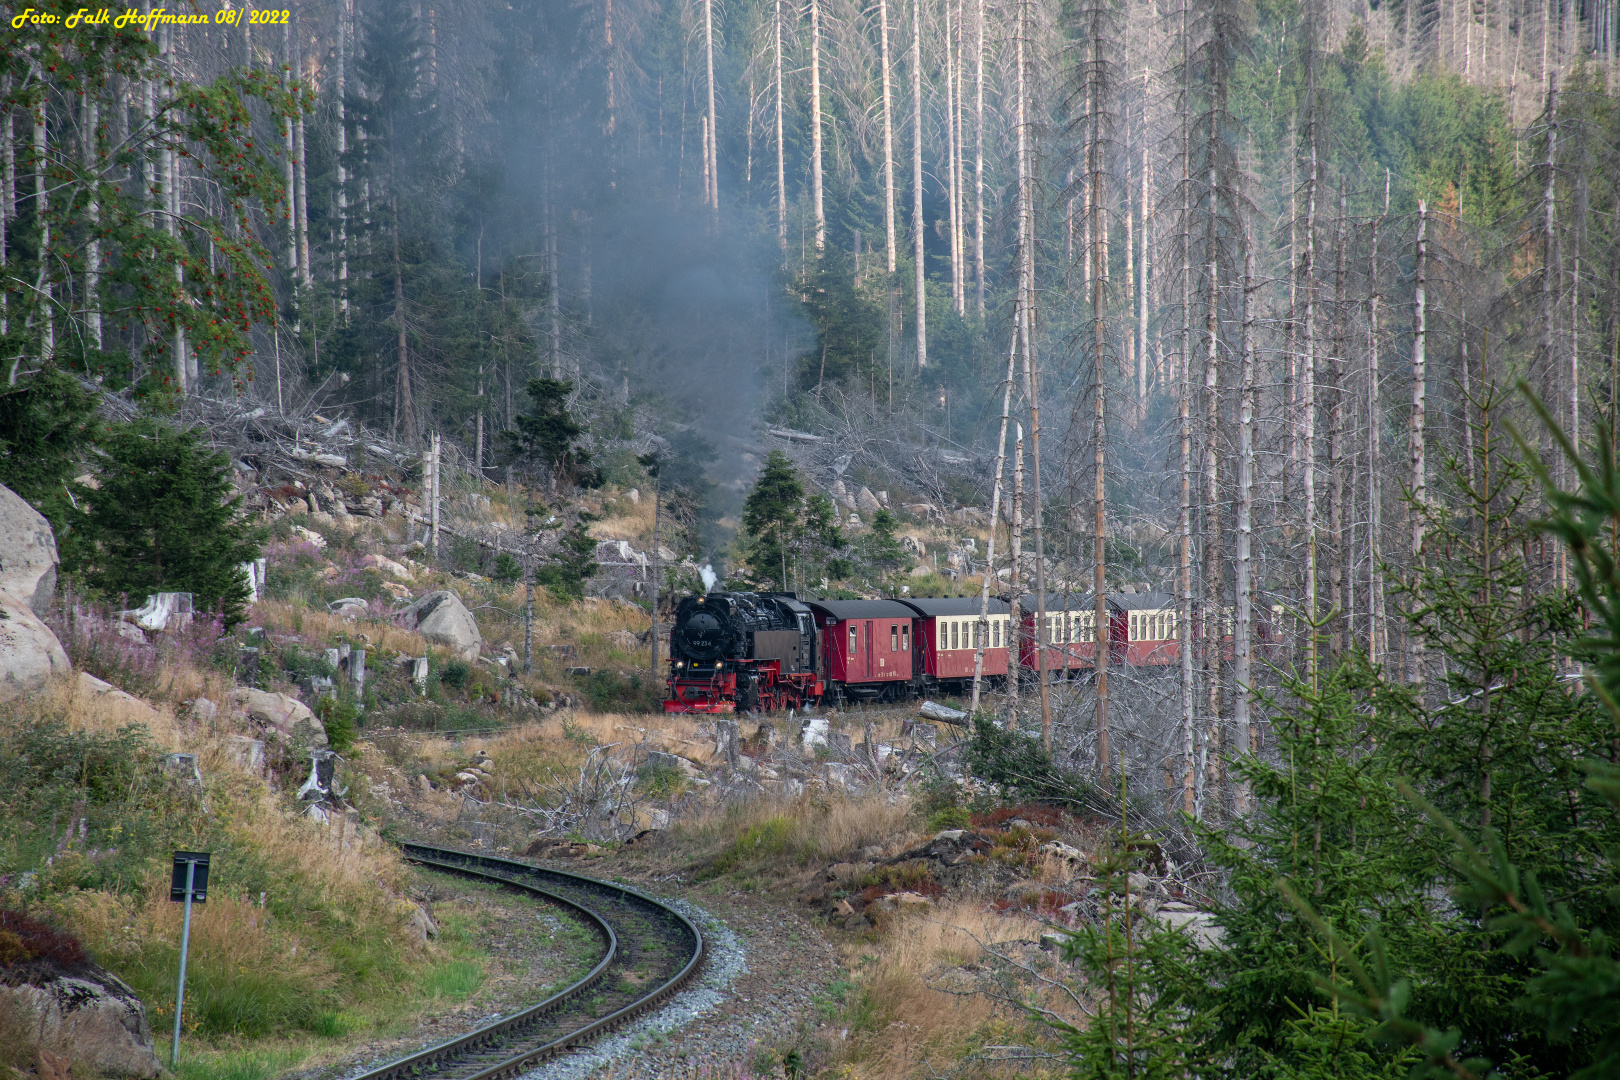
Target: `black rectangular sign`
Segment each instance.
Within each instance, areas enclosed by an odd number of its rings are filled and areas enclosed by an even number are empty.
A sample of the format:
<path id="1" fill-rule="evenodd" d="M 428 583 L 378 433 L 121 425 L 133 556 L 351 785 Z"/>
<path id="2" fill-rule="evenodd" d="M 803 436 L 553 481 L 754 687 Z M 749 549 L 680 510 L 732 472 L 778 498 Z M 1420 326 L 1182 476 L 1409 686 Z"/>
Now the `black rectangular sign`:
<path id="1" fill-rule="evenodd" d="M 195 861 L 196 865 L 193 877 L 192 898 L 195 903 L 206 903 L 210 853 L 176 851 L 174 855 L 173 871 L 171 883 L 171 901 L 182 902 L 186 899 L 186 887 L 188 863 Z"/>

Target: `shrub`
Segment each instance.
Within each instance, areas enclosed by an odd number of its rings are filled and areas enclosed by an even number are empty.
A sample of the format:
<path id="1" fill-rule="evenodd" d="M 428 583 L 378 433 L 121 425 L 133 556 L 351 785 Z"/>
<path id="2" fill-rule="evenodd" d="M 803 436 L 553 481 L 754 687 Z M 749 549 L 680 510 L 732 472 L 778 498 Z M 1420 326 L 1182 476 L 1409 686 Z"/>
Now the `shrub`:
<path id="1" fill-rule="evenodd" d="M 472 666 L 462 660 L 451 660 L 442 667 L 439 674 L 439 681 L 443 684 L 458 690 L 465 690 L 472 676 Z"/>
<path id="2" fill-rule="evenodd" d="M 927 830 L 931 833 L 952 829 L 966 829 L 972 825 L 972 816 L 966 808 L 952 806 L 941 809 L 928 816 L 926 826 Z"/>
<path id="3" fill-rule="evenodd" d="M 358 729 L 359 709 L 351 702 L 342 700 L 334 696 L 324 696 L 318 707 L 318 714 L 325 728 L 330 749 L 339 754 L 346 753 L 353 745 Z"/>
<path id="4" fill-rule="evenodd" d="M 638 784 L 643 792 L 648 795 L 672 798 L 678 796 L 686 787 L 686 778 L 680 769 L 667 765 L 644 763 L 637 771 Z"/>
<path id="5" fill-rule="evenodd" d="M 86 963 L 88 958 L 82 945 L 73 935 L 53 928 L 16 911 L 0 909 L 0 965 L 23 963 L 40 960 L 51 960 L 65 967 L 75 967 Z"/>
<path id="6" fill-rule="evenodd" d="M 337 668 L 324 655 L 302 649 L 296 644 L 288 644 L 280 654 L 282 668 L 295 682 L 313 676 L 335 678 L 338 673 Z"/>

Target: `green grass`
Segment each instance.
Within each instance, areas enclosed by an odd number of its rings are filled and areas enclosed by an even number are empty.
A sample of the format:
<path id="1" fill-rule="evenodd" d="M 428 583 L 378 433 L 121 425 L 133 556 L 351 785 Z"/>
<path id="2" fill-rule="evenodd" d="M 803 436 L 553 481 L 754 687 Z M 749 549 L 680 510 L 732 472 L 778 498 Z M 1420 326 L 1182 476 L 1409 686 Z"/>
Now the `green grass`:
<path id="1" fill-rule="evenodd" d="M 425 996 L 444 999 L 454 1002 L 461 1002 L 471 995 L 484 981 L 483 965 L 470 961 L 453 960 L 434 966 L 423 977 L 422 990 Z"/>
<path id="2" fill-rule="evenodd" d="M 301 1064 L 307 1056 L 307 1051 L 296 1049 L 282 1048 L 267 1050 L 204 1054 L 188 1059 L 183 1041 L 177 1080 L 267 1080 Z M 159 1040 L 164 1043 L 159 1048 L 166 1063 L 168 1057 L 166 1040 Z"/>

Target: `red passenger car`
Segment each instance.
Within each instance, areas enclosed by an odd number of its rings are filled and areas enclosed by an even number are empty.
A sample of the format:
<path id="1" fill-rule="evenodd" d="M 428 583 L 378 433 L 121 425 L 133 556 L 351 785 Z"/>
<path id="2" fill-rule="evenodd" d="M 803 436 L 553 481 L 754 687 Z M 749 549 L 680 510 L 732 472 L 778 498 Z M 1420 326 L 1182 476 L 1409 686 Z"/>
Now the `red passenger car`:
<path id="1" fill-rule="evenodd" d="M 916 615 L 919 669 L 925 687 L 938 686 L 946 690 L 960 691 L 971 685 L 979 646 L 983 634 L 984 654 L 982 675 L 997 684 L 1003 682 L 1008 670 L 1010 605 L 999 599 L 990 599 L 988 606 L 988 627 L 979 624 L 980 599 L 975 597 L 955 598 L 908 598 L 900 601 Z"/>
<path id="2" fill-rule="evenodd" d="M 802 600 L 813 611 L 819 635 L 821 663 L 820 673 L 825 685 L 825 693 L 835 699 L 896 700 L 909 696 L 916 672 L 913 632 L 914 611 L 896 600 L 864 600 L 836 601 Z"/>

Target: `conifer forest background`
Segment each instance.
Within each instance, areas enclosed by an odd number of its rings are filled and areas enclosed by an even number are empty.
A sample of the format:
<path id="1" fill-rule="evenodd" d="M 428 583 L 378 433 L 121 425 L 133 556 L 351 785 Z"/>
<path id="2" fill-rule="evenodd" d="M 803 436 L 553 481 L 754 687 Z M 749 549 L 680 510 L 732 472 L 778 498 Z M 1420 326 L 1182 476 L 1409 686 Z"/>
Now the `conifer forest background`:
<path id="1" fill-rule="evenodd" d="M 50 3 L 16 18 L 1 64 L 4 398 L 13 463 L 72 436 L 90 393 L 127 410 L 186 416 L 201 397 L 239 395 L 283 412 L 327 402 L 410 445 L 441 431 L 487 477 L 500 480 L 531 378 L 563 380 L 605 476 L 632 476 L 649 446 L 666 448 L 706 528 L 689 531 L 692 554 L 747 561 L 726 535 L 758 462 L 751 440 L 765 425 L 813 435 L 933 503 L 989 507 L 1018 429 L 1028 430 L 1032 496 L 1023 521 L 1050 588 L 1079 594 L 1142 584 L 1174 595 L 1184 663 L 1173 677 L 1063 690 L 1058 750 L 1104 775 L 1118 758 L 1197 817 L 1242 812 L 1252 795 L 1223 764 L 1246 749 L 1268 752 L 1265 699 L 1354 653 L 1404 685 L 1440 685 L 1449 669 L 1418 627 L 1423 574 L 1513 554 L 1524 596 L 1571 594 L 1571 557 L 1529 525 L 1547 506 L 1512 435 L 1520 431 L 1566 489 L 1578 480 L 1552 435 L 1561 430 L 1587 455 L 1611 444 L 1620 377 L 1620 105 L 1616 0 L 1353 3 L 1340 0 L 907 0 L 514 2 L 339 0 L 274 9 L 182 7 L 119 27 Z M 1507 523 L 1496 556 L 1470 527 L 1484 507 Z M 32 497 L 61 500 L 44 464 Z"/>

